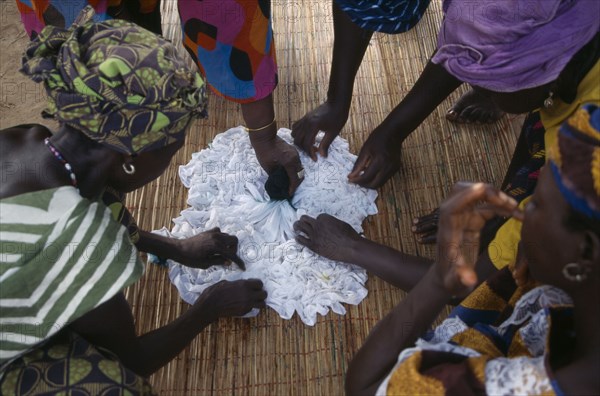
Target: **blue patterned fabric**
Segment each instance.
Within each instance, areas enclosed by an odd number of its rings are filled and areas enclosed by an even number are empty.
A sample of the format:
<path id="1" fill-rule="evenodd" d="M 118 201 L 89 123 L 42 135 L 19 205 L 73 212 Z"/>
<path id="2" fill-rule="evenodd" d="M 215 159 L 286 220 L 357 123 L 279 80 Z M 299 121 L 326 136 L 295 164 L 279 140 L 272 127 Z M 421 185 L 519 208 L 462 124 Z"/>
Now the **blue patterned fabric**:
<path id="1" fill-rule="evenodd" d="M 375 1 L 363 0 L 335 0 L 339 6 L 350 18 L 357 25 L 366 30 L 394 34 L 405 32 L 409 30 L 417 24 L 422 17 L 431 0 L 379 0 Z"/>

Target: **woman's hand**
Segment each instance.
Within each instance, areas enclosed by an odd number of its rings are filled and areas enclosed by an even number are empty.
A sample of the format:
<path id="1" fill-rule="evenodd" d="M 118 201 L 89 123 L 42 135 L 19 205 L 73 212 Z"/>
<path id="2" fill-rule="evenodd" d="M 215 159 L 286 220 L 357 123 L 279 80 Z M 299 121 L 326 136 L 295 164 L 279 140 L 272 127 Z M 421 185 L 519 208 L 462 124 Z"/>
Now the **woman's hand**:
<path id="1" fill-rule="evenodd" d="M 356 249 L 355 245 L 363 239 L 350 225 L 328 214 L 320 214 L 316 219 L 305 215 L 301 217 L 298 221 L 294 223 L 294 230 L 297 232 L 296 241 L 320 255 L 332 260 L 346 262 L 351 262 L 351 256 Z"/>
<path id="2" fill-rule="evenodd" d="M 477 276 L 475 272 L 475 265 L 478 255 L 480 231 L 488 220 L 496 215 L 505 216 L 513 216 L 521 221 L 523 215 L 516 201 L 501 191 L 487 184 L 481 183 L 472 184 L 468 183 L 459 183 L 453 189 L 452 194 L 441 204 L 437 240 L 437 259 L 435 265 L 437 279 L 450 294 L 460 296 L 469 291 L 477 282 Z"/>
<path id="3" fill-rule="evenodd" d="M 317 152 L 323 157 L 327 157 L 329 147 L 333 141 L 339 134 L 347 120 L 348 116 L 349 106 L 342 108 L 334 105 L 334 103 L 327 101 L 311 111 L 299 120 L 294 123 L 292 127 L 292 135 L 294 139 L 294 144 L 299 147 L 311 157 L 313 161 L 317 161 Z M 316 137 L 320 130 L 325 133 L 318 147 L 314 146 Z"/>
<path id="4" fill-rule="evenodd" d="M 207 313 L 215 320 L 220 317 L 229 317 L 242 316 L 246 314 L 254 308 L 264 308 L 266 304 L 265 300 L 267 296 L 267 292 L 263 289 L 263 282 L 257 279 L 247 279 L 249 280 L 227 281 L 221 281 L 207 288 L 200 296 L 192 308 L 200 310 L 205 314 Z"/>
<path id="5" fill-rule="evenodd" d="M 364 187 L 375 189 L 379 188 L 399 170 L 401 162 L 401 150 L 402 142 L 394 132 L 380 126 L 373 131 L 361 149 L 359 155 L 351 173 L 348 176 L 349 181 Z"/>
<path id="6" fill-rule="evenodd" d="M 301 172 L 303 169 L 298 152 L 295 148 L 276 135 L 276 131 L 267 131 L 256 131 L 250 132 L 250 141 L 255 151 L 259 163 L 264 170 L 269 174 L 278 166 L 283 166 L 288 176 L 290 183 L 289 192 L 290 198 L 294 194 L 299 185 L 301 184 L 303 177 Z"/>
<path id="7" fill-rule="evenodd" d="M 219 228 L 214 228 L 210 230 L 189 238 L 178 241 L 179 245 L 177 256 L 172 259 L 188 267 L 205 269 L 215 265 L 224 265 L 228 262 L 235 262 L 242 270 L 246 269 L 243 260 L 237 255 L 238 243 L 237 237 L 221 232 Z"/>

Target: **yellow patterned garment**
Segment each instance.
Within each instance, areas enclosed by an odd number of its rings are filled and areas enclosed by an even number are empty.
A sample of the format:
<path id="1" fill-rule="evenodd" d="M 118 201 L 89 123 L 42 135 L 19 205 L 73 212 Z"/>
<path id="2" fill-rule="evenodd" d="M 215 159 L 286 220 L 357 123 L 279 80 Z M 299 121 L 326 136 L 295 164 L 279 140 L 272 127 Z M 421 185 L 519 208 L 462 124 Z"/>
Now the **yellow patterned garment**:
<path id="1" fill-rule="evenodd" d="M 529 291 L 516 287 L 508 266 L 484 283 L 463 301 L 442 324 L 417 342 L 415 347 L 402 351 L 394 368 L 378 389 L 377 395 L 444 395 L 448 394 L 465 395 L 499 394 L 558 395 L 563 394 L 550 369 L 552 360 L 551 352 L 557 356 L 563 354 L 563 349 L 575 344 L 567 335 L 572 326 L 572 304 L 570 298 L 559 289 L 549 286 L 536 287 Z"/>
<path id="2" fill-rule="evenodd" d="M 490 259 L 496 268 L 500 269 L 515 262 L 517 255 L 517 249 L 521 234 L 522 222 L 514 219 L 515 218 L 509 218 L 497 232 L 495 237 L 489 245 L 487 249 Z M 524 209 L 525 205 L 530 201 L 531 197 L 530 195 L 519 204 L 520 209 Z"/>
<path id="3" fill-rule="evenodd" d="M 541 109 L 540 112 L 541 123 L 545 129 L 544 140 L 544 147 L 551 147 L 555 144 L 561 124 L 574 115 L 583 104 L 588 103 L 600 105 L 600 61 L 598 61 L 585 77 L 579 85 L 576 99 L 570 104 L 564 102 L 557 99 L 554 104 L 550 109 Z M 495 238 L 488 247 L 488 253 L 494 266 L 499 269 L 515 261 L 516 257 L 516 247 L 520 239 L 520 235 L 521 223 L 510 218 L 498 231 Z"/>
<path id="4" fill-rule="evenodd" d="M 571 103 L 566 103 L 560 100 L 556 100 L 553 106 L 548 109 L 544 109 L 540 111 L 541 116 L 541 120 L 546 130 L 545 139 L 545 147 L 552 147 L 555 143 L 561 124 L 574 115 L 579 108 L 584 104 L 590 104 L 600 105 L 600 60 L 594 66 L 587 74 L 578 87 L 577 96 L 575 100 Z"/>

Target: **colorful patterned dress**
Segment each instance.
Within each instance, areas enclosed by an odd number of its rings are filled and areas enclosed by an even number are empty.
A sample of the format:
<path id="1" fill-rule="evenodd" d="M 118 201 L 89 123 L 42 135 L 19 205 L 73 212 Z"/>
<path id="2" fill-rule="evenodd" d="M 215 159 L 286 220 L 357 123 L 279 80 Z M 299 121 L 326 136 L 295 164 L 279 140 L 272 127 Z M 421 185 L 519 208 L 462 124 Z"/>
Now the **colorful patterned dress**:
<path id="1" fill-rule="evenodd" d="M 366 30 L 391 34 L 395 34 L 408 31 L 420 21 L 431 0 L 335 0 L 340 9 L 346 13 L 353 23 Z"/>
<path id="2" fill-rule="evenodd" d="M 417 341 L 416 346 L 402 351 L 395 366 L 379 388 L 376 395 L 411 395 L 416 394 L 439 395 L 447 394 L 466 395 L 560 395 L 564 394 L 554 377 L 551 367 L 553 356 L 564 356 L 565 350 L 574 345 L 572 311 L 572 301 L 566 293 L 551 286 L 540 286 L 528 291 L 517 287 L 508 268 L 504 268 L 468 296 L 441 325 L 428 335 Z"/>
<path id="3" fill-rule="evenodd" d="M 96 13 L 94 20 L 99 21 L 106 20 L 109 16 L 107 11 L 109 4 L 108 0 L 73 0 L 69 1 L 51 0 L 16 0 L 17 7 L 20 13 L 22 22 L 28 35 L 31 39 L 35 38 L 44 27 L 48 25 L 56 26 L 64 28 L 70 26 L 77 17 L 82 9 L 89 4 L 93 7 Z"/>
<path id="4" fill-rule="evenodd" d="M 270 95 L 278 84 L 277 69 L 271 21 L 271 7 L 270 0 L 208 0 L 202 1 L 178 0 L 178 6 L 183 32 L 183 44 L 204 75 L 212 91 L 229 100 L 240 103 L 247 103 L 257 101 Z"/>

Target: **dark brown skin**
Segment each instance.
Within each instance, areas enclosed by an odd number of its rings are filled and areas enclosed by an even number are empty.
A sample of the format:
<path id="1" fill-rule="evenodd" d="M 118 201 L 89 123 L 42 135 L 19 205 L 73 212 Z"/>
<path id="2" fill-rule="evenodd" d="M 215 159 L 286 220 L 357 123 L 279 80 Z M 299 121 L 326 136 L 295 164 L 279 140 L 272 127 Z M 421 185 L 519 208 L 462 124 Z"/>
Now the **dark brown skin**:
<path id="1" fill-rule="evenodd" d="M 482 184 L 475 185 L 463 183 L 457 186 L 451 196 L 444 205 L 442 219 L 446 232 L 439 236 L 438 260 L 434 261 L 405 254 L 362 238 L 347 224 L 329 215 L 320 215 L 316 220 L 304 215 L 295 225 L 298 242 L 329 258 L 344 261 L 361 266 L 388 282 L 407 290 L 412 290 L 402 303 L 376 326 L 362 348 L 354 358 L 347 374 L 347 393 L 352 394 L 373 394 L 396 361 L 399 352 L 415 340 L 427 328 L 453 296 L 463 296 L 480 282 L 478 275 L 466 257 L 475 257 L 478 247 L 476 235 L 479 228 L 497 212 L 507 215 L 516 214 L 516 202 L 489 186 Z M 474 204 L 483 200 L 489 202 L 487 209 L 473 209 Z M 442 247 L 465 245 L 466 249 L 459 251 L 441 248 Z M 390 340 L 399 340 L 398 345 L 390 345 Z M 411 323 L 412 327 L 407 328 L 404 323 Z M 486 256 L 479 261 L 490 260 Z"/>
<path id="2" fill-rule="evenodd" d="M 206 327 L 221 317 L 241 316 L 253 309 L 265 307 L 266 293 L 260 280 L 255 279 L 232 282 L 223 281 L 212 286 L 203 292 L 195 303 L 188 310 L 175 320 L 167 325 L 137 337 L 131 309 L 123 293 L 119 293 L 110 300 L 73 322 L 69 327 L 95 345 L 101 346 L 115 353 L 126 367 L 143 376 L 149 376 L 174 358 Z"/>
<path id="3" fill-rule="evenodd" d="M 40 125 L 12 127 L 2 131 L 5 143 L 1 149 L 4 169 L 0 189 L 1 196 L 6 197 L 30 191 L 45 189 L 70 184 L 67 174 L 63 167 L 50 153 L 43 143 L 43 139 L 52 135 L 48 129 Z M 162 258 L 171 259 L 193 268 L 207 268 L 213 265 L 223 265 L 234 261 L 240 268 L 245 269 L 244 263 L 237 255 L 237 239 L 232 236 L 222 233 L 217 228 L 189 238 L 180 240 L 161 236 L 140 230 L 140 237 L 135 246 L 141 251 L 154 254 Z M 162 173 L 168 164 L 172 155 L 179 149 L 183 142 L 166 147 L 161 156 L 141 154 L 133 159 L 110 151 L 104 154 L 102 150 L 88 155 L 105 155 L 115 160 L 121 157 L 123 162 L 132 163 L 136 168 L 135 180 L 129 180 L 118 164 L 110 168 L 108 162 L 102 162 L 102 166 L 92 167 L 92 174 L 109 171 L 118 176 L 107 176 L 105 183 L 123 192 L 131 191 L 149 182 Z M 62 151 L 74 150 L 68 160 L 76 171 L 82 196 L 91 199 L 98 195 L 99 188 L 106 184 L 97 184 L 94 176 L 85 171 L 87 164 L 78 163 L 78 156 L 82 156 L 81 151 L 68 145 L 59 150 L 65 156 L 69 155 Z M 23 140 L 34 146 L 31 150 L 13 150 L 14 145 L 23 148 L 27 145 L 20 145 Z M 28 131 L 23 134 L 23 127 L 28 127 Z"/>
<path id="4" fill-rule="evenodd" d="M 596 303 L 600 300 L 600 237 L 598 233 L 588 229 L 574 230 L 564 225 L 570 209 L 555 183 L 550 169 L 547 167 L 542 170 L 537 188 L 530 203 L 525 208 L 525 220 L 522 230 L 522 248 L 528 267 L 530 277 L 540 282 L 558 287 L 568 293 L 573 300 L 574 308 L 575 334 L 576 345 L 569 360 L 560 367 L 552 367 L 559 384 L 566 394 L 580 395 L 591 394 L 595 395 L 600 394 L 600 379 L 597 374 L 600 370 L 600 305 Z M 582 282 L 569 281 L 562 274 L 563 265 L 573 262 L 578 263 L 587 270 L 587 279 Z"/>
<path id="5" fill-rule="evenodd" d="M 220 232 L 219 228 L 210 229 L 195 236 L 184 239 L 179 239 L 169 238 L 145 231 L 141 230 L 138 232 L 140 237 L 136 245 L 138 250 L 154 254 L 162 258 L 168 258 L 188 267 L 206 269 L 215 265 L 226 265 L 232 262 L 236 263 L 242 270 L 246 270 L 244 261 L 237 254 L 238 242 L 237 237 Z"/>
<path id="6" fill-rule="evenodd" d="M 348 177 L 350 181 L 368 188 L 379 188 L 400 169 L 402 143 L 448 95 L 460 86 L 461 82 L 449 74 L 440 66 L 429 62 L 413 87 L 402 101 L 370 135 L 361 149 L 357 160 L 352 171 Z"/>
<path id="7" fill-rule="evenodd" d="M 294 228 L 297 233 L 296 241 L 320 255 L 333 260 L 345 262 L 357 265 L 365 269 L 389 283 L 405 291 L 411 290 L 425 275 L 433 264 L 433 260 L 427 258 L 406 254 L 387 246 L 382 245 L 362 237 L 348 224 L 328 214 L 322 214 L 315 218 L 304 215 L 294 224 Z M 477 273 L 479 282 L 483 281 L 496 271 L 488 256 L 485 254 L 480 257 L 477 267 Z"/>
<path id="8" fill-rule="evenodd" d="M 96 345 L 112 350 L 128 368 L 141 375 L 149 375 L 167 363 L 180 352 L 204 327 L 222 317 L 243 315 L 252 309 L 264 307 L 266 295 L 260 280 L 244 280 L 233 282 L 221 282 L 206 290 L 191 308 L 175 321 L 163 327 L 140 336 L 136 335 L 131 310 L 122 292 L 69 325 L 72 329 Z M 138 188 L 162 174 L 173 156 L 182 145 L 183 141 L 133 157 L 113 151 L 99 144 L 89 144 L 81 134 L 67 127 L 62 127 L 50 140 L 72 166 L 77 177 L 81 196 L 91 200 L 99 199 L 106 185 L 124 192 Z M 30 192 L 70 185 L 68 174 L 62 165 L 44 145 L 43 140 L 51 135 L 49 130 L 39 125 L 25 125 L 0 131 L 0 150 L 2 182 L 0 186 L 0 199 Z M 177 259 L 202 269 L 231 260 L 243 268 L 243 261 L 236 256 L 238 238 L 221 233 L 217 228 L 181 242 L 141 231 L 140 245 L 146 250 Z M 122 167 L 123 162 L 133 164 L 137 170 L 134 175 L 126 175 Z"/>
<path id="9" fill-rule="evenodd" d="M 355 25 L 333 0 L 332 7 L 334 26 L 334 43 L 329 85 L 326 102 L 307 114 L 301 119 L 294 123 L 292 130 L 295 144 L 317 161 L 317 153 L 326 158 L 330 145 L 346 123 L 349 113 L 355 77 L 372 36 L 373 32 L 367 31 Z M 318 148 L 314 146 L 316 134 L 323 130 L 325 134 Z"/>
<path id="10" fill-rule="evenodd" d="M 505 114 L 490 98 L 485 96 L 473 89 L 471 89 L 460 98 L 446 113 L 446 119 L 452 122 L 461 124 L 466 123 L 476 123 L 483 124 L 492 123 L 497 121 Z"/>
<path id="11" fill-rule="evenodd" d="M 501 192 L 488 185 L 480 183 L 467 188 L 458 188 L 442 205 L 437 259 L 417 285 L 411 291 L 404 300 L 373 328 L 367 339 L 350 364 L 346 378 L 346 393 L 351 394 L 373 394 L 396 362 L 399 353 L 404 349 L 414 344 L 415 340 L 427 330 L 453 295 L 465 295 L 478 283 L 473 256 L 478 250 L 478 232 L 488 219 L 496 213 L 519 215 L 516 202 Z M 484 209 L 480 209 L 476 204 L 484 200 L 489 205 Z M 462 245 L 462 249 L 450 248 Z"/>
<path id="12" fill-rule="evenodd" d="M 326 158 L 330 144 L 340 132 L 348 118 L 355 78 L 373 33 L 358 26 L 341 10 L 333 0 L 332 7 L 334 30 L 334 42 L 329 84 L 326 101 L 322 104 L 308 113 L 294 124 L 292 133 L 296 145 L 310 155 L 313 160 L 317 161 L 317 153 Z M 470 120 L 480 122 L 492 122 L 498 118 L 498 108 L 488 99 L 472 91 L 467 94 L 456 104 L 454 108 L 460 108 L 461 117 L 448 116 L 450 120 L 458 122 L 466 122 Z M 385 154 L 395 162 L 388 168 L 379 179 L 373 180 L 365 177 L 365 184 L 361 184 L 363 179 L 357 178 L 360 173 L 352 174 L 351 181 L 355 182 L 364 186 L 383 184 L 380 179 L 390 172 L 399 167 L 400 147 L 394 146 L 397 152 L 395 156 Z M 315 138 L 319 131 L 325 132 L 324 136 L 319 145 L 315 146 Z M 429 91 L 425 92 L 426 95 L 434 95 L 433 101 L 437 93 L 435 86 Z M 427 114 L 428 115 L 441 102 L 439 100 Z M 413 104 L 410 109 L 419 110 L 419 105 Z"/>
<path id="13" fill-rule="evenodd" d="M 289 195 L 292 196 L 302 181 L 297 175 L 303 168 L 296 148 L 286 143 L 284 140 L 277 136 L 277 125 L 275 121 L 269 127 L 255 131 L 250 131 L 249 134 L 251 144 L 255 151 L 259 163 L 264 170 L 269 174 L 278 166 L 284 166 L 290 182 Z M 258 129 L 268 125 L 274 120 L 274 108 L 272 94 L 267 97 L 258 101 L 241 105 L 242 114 L 247 127 L 251 129 Z"/>
<path id="14" fill-rule="evenodd" d="M 379 188 L 400 169 L 402 143 L 448 95 L 463 83 L 439 66 L 429 62 L 413 87 L 406 96 L 386 118 L 370 135 L 362 147 L 352 172 L 348 175 L 349 181 L 368 188 Z M 373 32 L 358 28 L 336 4 L 332 2 L 335 35 L 329 85 L 326 102 L 308 113 L 294 124 L 292 134 L 296 145 L 316 160 L 318 155 L 326 156 L 330 145 L 347 121 L 355 77 Z M 494 93 L 475 87 L 461 99 L 464 103 L 460 104 L 460 115 L 448 117 L 458 122 L 471 120 L 479 122 L 490 122 L 496 119 L 502 111 L 512 113 L 523 113 L 541 107 L 553 83 L 544 86 L 512 93 Z M 315 139 L 318 131 L 325 131 L 325 136 L 316 148 Z M 560 90 L 553 90 L 558 95 Z"/>
<path id="15" fill-rule="evenodd" d="M 478 284 L 480 257 L 477 261 L 480 232 L 487 221 L 494 216 L 511 216 L 523 221 L 522 240 L 513 274 L 517 283 L 522 285 L 533 280 L 561 288 L 572 297 L 575 308 L 576 349 L 560 366 L 551 367 L 560 386 L 567 394 L 600 394 L 600 381 L 597 375 L 600 369 L 600 306 L 592 302 L 600 300 L 600 237 L 597 231 L 587 229 L 576 231 L 564 226 L 569 209 L 548 169 L 543 169 L 533 200 L 521 213 L 515 201 L 500 191 L 487 184 L 459 184 L 440 208 L 437 258 L 403 301 L 375 326 L 362 347 L 350 363 L 346 378 L 346 394 L 374 394 L 397 360 L 398 355 L 403 349 L 413 346 L 416 339 L 427 330 L 453 296 L 464 296 Z M 393 256 L 387 248 L 361 242 L 360 237 L 346 224 L 329 216 L 321 216 L 317 219 L 301 219 L 296 228 L 299 233 L 298 241 L 319 253 L 323 250 L 327 256 L 358 264 L 383 277 L 389 275 L 391 282 L 395 281 Z M 586 269 L 589 278 L 582 282 L 568 281 L 562 274 L 563 265 L 576 261 Z M 396 268 L 418 266 L 417 262 L 407 263 L 407 255 L 396 253 Z M 351 254 L 329 248 L 332 243 L 352 245 Z M 370 256 L 356 253 L 363 248 Z M 388 255 L 389 260 L 380 260 Z"/>
<path id="16" fill-rule="evenodd" d="M 462 83 L 451 75 L 442 67 L 429 62 L 413 87 L 402 101 L 372 133 L 362 147 L 353 169 L 349 176 L 350 181 L 369 188 L 379 188 L 396 173 L 400 166 L 400 156 L 401 146 L 403 142 L 445 98 Z M 499 94 L 473 87 L 486 95 L 503 111 L 521 113 L 531 111 L 542 106 L 547 95 L 550 84 L 544 86 L 512 93 L 503 93 Z"/>
<path id="17" fill-rule="evenodd" d="M 578 53 L 574 55 L 555 81 L 541 86 L 512 93 L 502 93 L 494 92 L 478 87 L 473 87 L 470 94 L 483 98 L 494 103 L 498 108 L 510 113 L 526 113 L 543 106 L 546 99 L 553 93 L 553 98 L 558 99 L 566 103 L 572 103 L 577 97 L 580 84 L 598 60 L 599 56 L 600 37 L 597 33 Z M 502 189 L 506 188 L 517 172 L 530 157 L 525 137 L 523 133 L 519 138 L 509 166 L 502 182 Z M 435 243 L 437 227 L 436 211 L 432 213 L 415 219 L 413 231 L 421 243 Z M 488 241 L 502 221 L 496 217 L 483 231 L 483 242 Z M 475 115 L 475 109 L 471 112 L 468 105 L 461 112 L 470 112 L 469 117 Z M 479 112 L 476 117 L 484 117 L 484 112 Z M 460 102 L 468 96 L 464 95 Z"/>

